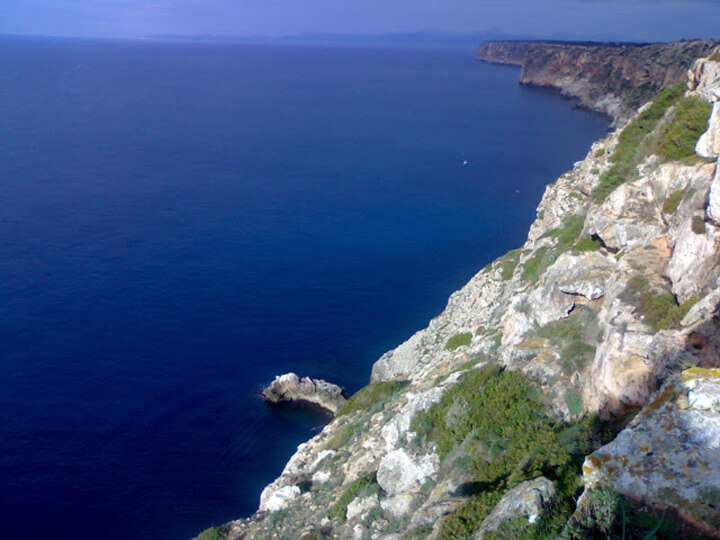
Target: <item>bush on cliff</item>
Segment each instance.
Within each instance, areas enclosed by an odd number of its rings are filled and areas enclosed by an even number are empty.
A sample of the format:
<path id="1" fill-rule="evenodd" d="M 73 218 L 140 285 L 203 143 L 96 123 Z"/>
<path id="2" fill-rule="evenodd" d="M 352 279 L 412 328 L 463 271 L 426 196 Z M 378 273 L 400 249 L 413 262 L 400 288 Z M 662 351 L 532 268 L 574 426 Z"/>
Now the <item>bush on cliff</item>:
<path id="1" fill-rule="evenodd" d="M 472 338 L 472 333 L 468 332 L 464 333 L 456 334 L 449 338 L 444 348 L 449 351 L 453 351 L 461 347 L 470 345 Z"/>
<path id="2" fill-rule="evenodd" d="M 707 129 L 708 121 L 711 111 L 711 105 L 696 97 L 692 96 L 681 99 L 678 104 L 671 120 L 661 131 L 657 147 L 657 154 L 667 161 L 681 160 L 695 155 L 695 147 L 699 138 Z"/>
<path id="3" fill-rule="evenodd" d="M 629 280 L 623 295 L 623 299 L 628 302 L 637 305 L 640 313 L 651 327 L 655 331 L 677 327 L 690 309 L 698 301 L 698 297 L 693 297 L 680 304 L 672 293 L 664 290 L 652 287 L 646 277 L 642 275 L 637 275 Z"/>
<path id="4" fill-rule="evenodd" d="M 580 488 L 580 469 L 583 457 L 606 439 L 598 435 L 603 431 L 595 420 L 588 419 L 568 427 L 554 420 L 547 415 L 539 394 L 534 389 L 529 378 L 522 373 L 505 371 L 493 364 L 464 374 L 455 386 L 446 391 L 442 399 L 428 410 L 417 415 L 411 427 L 420 437 L 433 441 L 443 462 L 451 463 L 466 463 L 473 475 L 472 494 L 465 505 L 444 520 L 440 537 L 444 539 L 465 538 L 470 537 L 480 523 L 507 490 L 523 481 L 543 475 L 555 481 L 559 492 L 559 507 L 563 507 L 561 519 L 554 515 L 552 528 L 555 532 L 563 525 L 572 508 L 570 502 Z"/>
<path id="5" fill-rule="evenodd" d="M 223 529 L 219 527 L 212 527 L 205 530 L 198 535 L 194 540 L 223 540 L 227 537 L 227 533 Z"/>
<path id="6" fill-rule="evenodd" d="M 377 482 L 377 471 L 373 473 L 362 475 L 350 484 L 340 496 L 332 507 L 330 512 L 331 516 L 338 519 L 343 522 L 347 519 L 347 508 L 350 503 L 361 494 L 368 495 L 379 492 L 380 488 Z"/>
<path id="7" fill-rule="evenodd" d="M 356 411 L 363 410 L 370 412 L 374 412 L 383 406 L 387 400 L 407 385 L 409 381 L 384 381 L 372 383 L 361 389 L 345 402 L 337 412 L 336 417 L 343 416 Z"/>
<path id="8" fill-rule="evenodd" d="M 600 204 L 618 187 L 634 177 L 637 165 L 644 155 L 647 146 L 642 144 L 647 138 L 667 111 L 684 93 L 685 84 L 679 83 L 659 93 L 650 106 L 636 117 L 624 128 L 619 137 L 618 143 L 610 160 L 612 164 L 611 168 L 601 176 L 599 183 L 593 191 L 592 195 L 594 200 Z"/>

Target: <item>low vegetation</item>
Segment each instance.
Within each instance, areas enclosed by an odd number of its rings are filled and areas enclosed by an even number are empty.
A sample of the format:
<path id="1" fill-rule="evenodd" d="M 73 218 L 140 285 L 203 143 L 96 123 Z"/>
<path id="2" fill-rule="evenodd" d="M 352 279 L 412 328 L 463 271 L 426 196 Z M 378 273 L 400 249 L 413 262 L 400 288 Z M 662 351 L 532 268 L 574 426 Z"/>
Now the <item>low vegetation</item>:
<path id="1" fill-rule="evenodd" d="M 347 519 L 347 507 L 354 499 L 361 495 L 369 495 L 373 493 L 377 493 L 380 489 L 377 480 L 375 472 L 361 476 L 351 483 L 340 496 L 332 507 L 330 512 L 331 516 L 338 519 L 343 522 Z"/>
<path id="2" fill-rule="evenodd" d="M 336 417 L 340 417 L 356 411 L 363 410 L 374 412 L 382 407 L 387 400 L 395 394 L 403 389 L 408 383 L 407 381 L 385 381 L 381 382 L 374 382 L 363 388 L 353 395 L 337 412 Z"/>
<path id="3" fill-rule="evenodd" d="M 637 275 L 630 279 L 624 293 L 625 300 L 637 305 L 641 315 L 654 331 L 678 327 L 681 320 L 698 300 L 696 296 L 680 304 L 673 294 L 665 290 L 652 287 L 646 277 L 641 275 Z"/>
<path id="4" fill-rule="evenodd" d="M 633 500 L 605 488 L 597 488 L 587 492 L 579 509 L 569 521 L 559 537 L 562 540 L 580 540 L 590 538 L 608 538 L 648 540 L 673 540 L 681 538 L 707 539 L 712 538 L 671 515 L 647 507 Z"/>
<path id="5" fill-rule="evenodd" d="M 521 250 L 517 249 L 509 252 L 503 257 L 501 265 L 501 273 L 502 279 L 506 281 L 511 279 L 517 266 L 521 252 Z"/>
<path id="6" fill-rule="evenodd" d="M 683 97 L 678 103 L 671 119 L 660 131 L 656 153 L 666 161 L 672 161 L 684 159 L 695 155 L 695 146 L 702 133 L 706 131 L 711 110 L 711 105 L 695 96 Z"/>
<path id="7" fill-rule="evenodd" d="M 585 221 L 585 216 L 580 214 L 568 216 L 568 217 L 564 219 L 561 227 L 550 231 L 544 236 L 549 236 L 557 239 L 559 249 L 564 251 L 569 249 L 574 245 L 582 231 Z"/>
<path id="8" fill-rule="evenodd" d="M 469 332 L 462 333 L 456 334 L 449 338 L 444 348 L 449 351 L 453 351 L 461 347 L 470 345 L 472 338 L 472 334 L 473 333 Z"/>
<path id="9" fill-rule="evenodd" d="M 683 198 L 683 192 L 680 190 L 676 190 L 668 195 L 663 204 L 662 211 L 663 214 L 674 214 Z"/>
<path id="10" fill-rule="evenodd" d="M 704 219 L 698 215 L 692 216 L 691 227 L 692 232 L 698 235 L 704 235 L 706 232 L 706 227 Z"/>
<path id="11" fill-rule="evenodd" d="M 412 428 L 420 438 L 434 442 L 442 461 L 465 464 L 474 477 L 468 502 L 444 520 L 440 537 L 444 539 L 467 538 L 507 490 L 523 481 L 544 475 L 556 482 L 562 500 L 570 501 L 580 490 L 580 469 L 583 457 L 599 444 L 598 435 L 601 431 L 595 420 L 587 420 L 571 426 L 564 425 L 546 415 L 540 394 L 535 391 L 529 378 L 522 373 L 505 371 L 497 366 L 490 365 L 463 375 L 457 384 L 446 392 L 440 402 L 415 417 Z M 567 504 L 563 516 L 553 527 L 556 533 L 572 511 L 572 504 Z"/>
<path id="12" fill-rule="evenodd" d="M 592 193 L 593 199 L 600 204 L 618 187 L 631 179 L 635 174 L 637 165 L 644 156 L 648 148 L 644 143 L 667 111 L 684 93 L 684 83 L 679 83 L 659 93 L 650 106 L 631 121 L 620 134 L 618 144 L 610 159 L 612 167 L 602 175 L 599 183 Z"/>
<path id="13" fill-rule="evenodd" d="M 205 530 L 198 535 L 194 540 L 223 540 L 227 537 L 227 533 L 223 529 L 219 527 L 212 527 Z"/>
<path id="14" fill-rule="evenodd" d="M 557 258 L 557 254 L 546 246 L 544 246 L 537 249 L 532 256 L 524 262 L 523 269 L 521 276 L 523 280 L 535 283 L 545 271 Z"/>

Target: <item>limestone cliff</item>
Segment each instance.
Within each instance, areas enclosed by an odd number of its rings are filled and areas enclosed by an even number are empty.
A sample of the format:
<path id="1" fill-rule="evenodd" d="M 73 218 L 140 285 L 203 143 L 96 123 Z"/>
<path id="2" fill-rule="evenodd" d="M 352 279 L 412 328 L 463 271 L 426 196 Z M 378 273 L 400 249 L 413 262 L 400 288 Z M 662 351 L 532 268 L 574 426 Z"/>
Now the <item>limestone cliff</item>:
<path id="1" fill-rule="evenodd" d="M 365 539 L 444 538 L 605 537 L 689 538 L 720 535 L 720 430 L 718 426 L 720 367 L 720 170 L 717 166 L 720 123 L 717 112 L 720 65 L 714 58 L 694 61 L 686 88 L 671 87 L 639 110 L 624 128 L 595 143 L 586 157 L 546 189 L 525 244 L 488 265 L 450 298 L 446 309 L 425 328 L 375 362 L 370 384 L 344 403 L 330 424 L 296 451 L 279 478 L 263 490 L 258 513 L 211 532 L 232 539 Z"/>
<path id="2" fill-rule="evenodd" d="M 687 70 L 695 59 L 708 56 L 718 42 L 714 41 L 687 41 L 675 43 L 651 44 L 608 44 L 552 42 L 527 42 L 506 41 L 482 43 L 475 58 L 489 62 L 523 66 L 519 81 L 526 85 L 555 88 L 567 96 L 578 98 L 582 105 L 612 117 L 617 125 L 624 124 L 639 106 L 657 92 L 685 79 Z"/>

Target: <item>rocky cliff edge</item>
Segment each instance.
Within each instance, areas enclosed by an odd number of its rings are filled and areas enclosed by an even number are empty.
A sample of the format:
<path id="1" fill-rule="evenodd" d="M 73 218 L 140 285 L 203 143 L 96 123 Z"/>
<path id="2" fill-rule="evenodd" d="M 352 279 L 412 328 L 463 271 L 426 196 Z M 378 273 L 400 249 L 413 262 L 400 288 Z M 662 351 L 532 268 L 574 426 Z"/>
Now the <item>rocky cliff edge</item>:
<path id="1" fill-rule="evenodd" d="M 524 245 L 488 265 L 451 297 L 445 310 L 424 329 L 374 363 L 370 384 L 348 400 L 319 435 L 300 446 L 278 479 L 264 489 L 257 514 L 202 534 L 231 538 L 345 539 L 587 537 L 611 536 L 672 538 L 717 537 L 720 533 L 720 423 L 720 315 L 720 173 L 718 168 L 720 55 L 693 62 L 686 86 L 669 88 L 639 110 L 623 128 L 593 145 L 587 157 L 547 187 Z"/>

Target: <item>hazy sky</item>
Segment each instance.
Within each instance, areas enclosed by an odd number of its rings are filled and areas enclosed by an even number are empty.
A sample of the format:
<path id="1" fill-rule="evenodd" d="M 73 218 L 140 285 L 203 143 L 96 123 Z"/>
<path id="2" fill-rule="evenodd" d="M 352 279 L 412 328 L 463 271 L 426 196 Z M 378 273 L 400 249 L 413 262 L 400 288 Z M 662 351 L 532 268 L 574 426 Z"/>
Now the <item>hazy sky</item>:
<path id="1" fill-rule="evenodd" d="M 159 34 L 292 35 L 307 33 L 369 33 L 412 32 L 428 28 L 459 32 L 481 32 L 494 29 L 520 36 L 652 40 L 667 40 L 696 37 L 720 37 L 720 0 L 0 0 L 0 33 L 73 36 L 136 37 Z"/>

